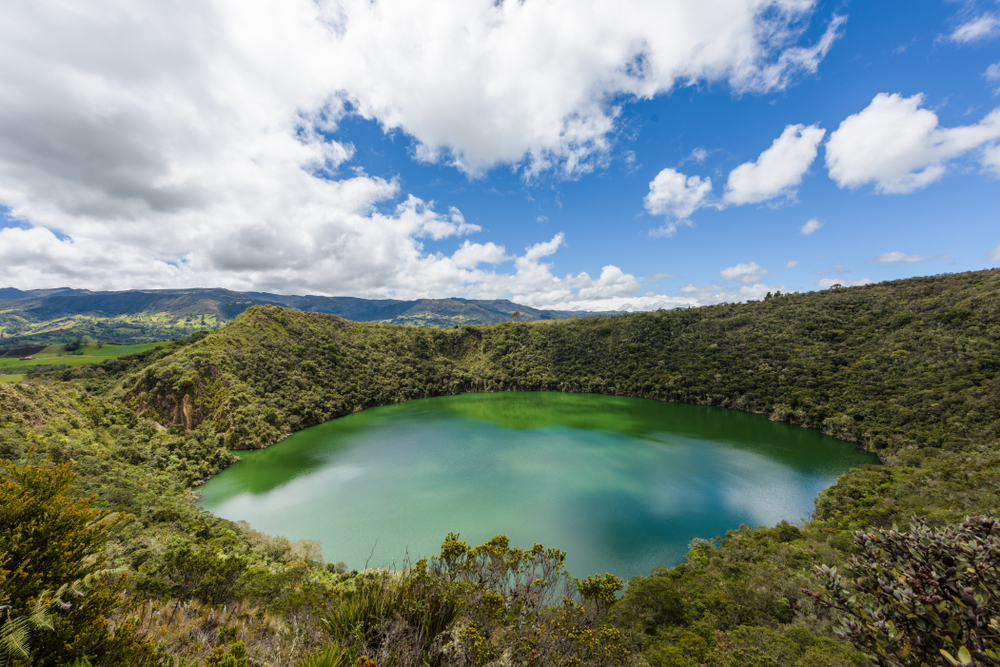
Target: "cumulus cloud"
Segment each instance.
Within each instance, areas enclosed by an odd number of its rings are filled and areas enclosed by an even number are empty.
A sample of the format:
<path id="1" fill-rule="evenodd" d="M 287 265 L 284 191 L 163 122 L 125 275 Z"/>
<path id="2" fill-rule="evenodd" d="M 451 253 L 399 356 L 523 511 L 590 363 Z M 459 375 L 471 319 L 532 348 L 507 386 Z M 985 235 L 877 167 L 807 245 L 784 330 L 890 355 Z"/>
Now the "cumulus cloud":
<path id="1" fill-rule="evenodd" d="M 490 299 L 510 296 L 517 303 L 540 308 L 563 310 L 631 311 L 697 305 L 697 301 L 689 297 L 677 297 L 657 295 L 634 296 L 641 286 L 641 280 L 613 265 L 603 266 L 600 276 L 595 279 L 585 272 L 558 277 L 553 274 L 551 264 L 544 259 L 554 254 L 565 241 L 564 234 L 557 234 L 551 240 L 527 247 L 523 255 L 512 258 L 515 271 L 511 274 L 478 270 L 466 272 L 462 276 L 469 298 Z M 493 250 L 491 258 L 507 257 L 503 247 Z"/>
<path id="2" fill-rule="evenodd" d="M 785 269 L 790 269 L 795 267 L 799 265 L 800 263 L 799 261 L 795 260 L 789 260 L 784 266 Z"/>
<path id="3" fill-rule="evenodd" d="M 452 254 L 451 258 L 457 268 L 472 269 L 484 263 L 495 264 L 511 259 L 506 256 L 504 248 L 491 242 L 485 244 L 473 243 L 466 240 L 461 247 Z"/>
<path id="4" fill-rule="evenodd" d="M 650 190 L 644 200 L 645 210 L 654 215 L 664 215 L 674 219 L 667 226 L 651 232 L 651 236 L 673 236 L 679 224 L 690 224 L 687 220 L 696 210 L 705 206 L 712 191 L 711 178 L 703 179 L 697 176 L 687 176 L 671 168 L 665 168 L 649 184 Z"/>
<path id="5" fill-rule="evenodd" d="M 808 236 L 819 230 L 824 224 L 817 219 L 813 218 L 804 223 L 800 230 L 802 234 Z"/>
<path id="6" fill-rule="evenodd" d="M 722 303 L 732 303 L 761 300 L 769 293 L 781 292 L 790 293 L 797 291 L 784 285 L 768 285 L 760 283 L 749 285 L 742 285 L 736 288 L 724 285 L 708 285 L 700 286 L 692 283 L 681 288 L 680 293 L 693 296 L 700 305 L 710 305 Z"/>
<path id="7" fill-rule="evenodd" d="M 738 280 L 745 284 L 749 284 L 759 282 L 764 274 L 768 274 L 767 270 L 762 268 L 755 262 L 741 263 L 735 266 L 726 268 L 720 271 L 720 276 L 727 281 Z"/>
<path id="8" fill-rule="evenodd" d="M 80 0 L 68 6 L 51 0 L 9 6 L 0 27 L 0 202 L 23 226 L 0 229 L 0 283 L 30 286 L 70 283 L 105 289 L 207 285 L 286 292 L 408 297 L 462 294 L 530 295 L 540 304 L 633 297 L 641 282 L 616 267 L 604 267 L 600 276 L 551 274 L 545 259 L 563 241 L 536 243 L 519 256 L 485 240 L 475 243 L 464 238 L 479 231 L 455 209 L 409 196 L 395 179 L 371 177 L 350 164 L 356 149 L 336 133 L 345 114 L 356 114 L 413 137 L 417 159 L 448 162 L 474 175 L 503 162 L 531 178 L 546 170 L 572 178 L 602 163 L 624 98 L 648 98 L 683 85 L 722 83 L 739 93 L 781 89 L 804 73 L 812 72 L 838 36 L 842 18 L 834 18 L 817 44 L 800 43 L 816 6 L 812 0 L 708 0 L 695 6 L 650 0 L 517 2 L 482 0 L 268 0 L 250 3 L 222 0 L 135 4 Z M 451 252 L 429 252 L 429 244 L 453 243 Z"/>
<path id="9" fill-rule="evenodd" d="M 979 41 L 983 41 L 991 39 L 1000 33 L 1000 18 L 995 14 L 983 14 L 961 25 L 950 34 L 949 38 L 953 41 L 963 44 Z"/>
<path id="10" fill-rule="evenodd" d="M 948 255 L 926 256 L 913 254 L 907 255 L 899 251 L 883 253 L 868 262 L 871 264 L 884 264 L 900 262 L 910 263 L 935 260 L 940 259 L 946 259 Z"/>
<path id="11" fill-rule="evenodd" d="M 337 64 L 343 90 L 359 112 L 389 128 L 400 128 L 419 141 L 418 155 L 430 161 L 446 160 L 471 173 L 479 173 L 497 163 L 523 163 L 527 175 L 555 167 L 570 176 L 593 168 L 593 157 L 605 152 L 618 110 L 610 101 L 623 95 L 647 98 L 700 81 L 722 81 L 741 93 L 783 89 L 797 76 L 814 71 L 840 33 L 844 17 L 833 17 L 820 41 L 810 46 L 798 45 L 804 22 L 814 9 L 814 0 L 708 0 L 696 4 L 659 2 L 655 0 L 551 0 L 547 2 L 495 2 L 491 0 L 379 0 L 341 0 L 327 6 L 328 19 L 336 36 Z"/>
<path id="12" fill-rule="evenodd" d="M 867 285 L 876 282 L 868 278 L 865 278 L 857 280 L 823 278 L 815 284 L 817 286 L 824 289 L 836 286 L 846 287 Z"/>
<path id="13" fill-rule="evenodd" d="M 1000 244 L 989 253 L 987 257 L 988 261 L 993 262 L 1000 262 Z"/>
<path id="14" fill-rule="evenodd" d="M 817 154 L 819 144 L 827 131 L 815 125 L 806 127 L 800 124 L 787 126 L 780 136 L 755 161 L 741 164 L 730 172 L 722 200 L 711 201 L 712 183 L 709 177 L 688 176 L 672 168 L 663 169 L 650 184 L 650 191 L 644 201 L 647 212 L 671 218 L 667 224 L 649 232 L 652 237 L 671 237 L 681 225 L 690 225 L 689 217 L 700 208 L 710 206 L 721 209 L 731 205 L 742 205 L 767 201 L 781 196 L 794 197 L 795 191 Z M 688 159 L 700 162 L 707 156 L 707 151 L 696 149 Z"/>
<path id="15" fill-rule="evenodd" d="M 781 196 L 792 197 L 806 172 L 817 156 L 819 144 L 827 131 L 814 125 L 808 127 L 799 124 L 787 126 L 779 137 L 759 157 L 755 162 L 747 162 L 735 168 L 729 175 L 724 200 L 728 203 L 737 205 L 762 202 Z"/>
<path id="16" fill-rule="evenodd" d="M 831 176 L 841 188 L 855 188 L 868 183 L 875 183 L 876 191 L 884 193 L 908 193 L 938 180 L 946 173 L 949 161 L 1000 137 L 1000 109 L 994 110 L 978 124 L 951 128 L 940 128 L 936 113 L 920 107 L 924 98 L 920 94 L 905 98 L 898 94 L 879 93 L 866 109 L 845 119 L 826 144 L 826 165 Z"/>

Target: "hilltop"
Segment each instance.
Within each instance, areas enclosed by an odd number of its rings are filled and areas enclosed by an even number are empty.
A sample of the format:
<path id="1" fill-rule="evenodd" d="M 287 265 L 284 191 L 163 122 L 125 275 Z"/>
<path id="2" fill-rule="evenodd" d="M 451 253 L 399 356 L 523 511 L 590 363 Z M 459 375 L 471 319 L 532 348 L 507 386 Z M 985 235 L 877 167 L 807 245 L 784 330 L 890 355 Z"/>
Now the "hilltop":
<path id="1" fill-rule="evenodd" d="M 349 297 L 303 296 L 280 295 L 261 292 L 238 292 L 216 288 L 115 291 L 101 292 L 68 288 L 25 290 L 0 287 L 0 349 L 67 341 L 84 336 L 107 343 L 132 344 L 186 337 L 197 331 L 217 329 L 254 305 L 278 305 L 295 310 L 333 314 L 353 321 L 444 327 L 460 324 L 488 324 L 508 321 L 516 314 L 523 321 L 562 319 L 591 313 L 534 309 L 505 300 L 428 299 L 412 300 L 374 300 Z"/>

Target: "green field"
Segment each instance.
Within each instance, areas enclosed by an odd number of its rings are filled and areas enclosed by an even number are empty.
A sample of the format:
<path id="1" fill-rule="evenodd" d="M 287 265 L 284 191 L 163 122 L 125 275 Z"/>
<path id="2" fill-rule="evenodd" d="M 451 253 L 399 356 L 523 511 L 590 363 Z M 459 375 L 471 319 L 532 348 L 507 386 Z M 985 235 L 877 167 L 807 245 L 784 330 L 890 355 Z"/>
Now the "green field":
<path id="1" fill-rule="evenodd" d="M 160 342 L 133 345 L 115 345 L 92 343 L 84 343 L 76 351 L 67 351 L 65 344 L 50 345 L 37 354 L 31 355 L 30 361 L 17 358 L 0 358 L 0 382 L 15 382 L 24 379 L 25 374 L 38 367 L 66 366 L 71 367 L 82 366 L 128 355 L 144 352 L 166 344 Z"/>

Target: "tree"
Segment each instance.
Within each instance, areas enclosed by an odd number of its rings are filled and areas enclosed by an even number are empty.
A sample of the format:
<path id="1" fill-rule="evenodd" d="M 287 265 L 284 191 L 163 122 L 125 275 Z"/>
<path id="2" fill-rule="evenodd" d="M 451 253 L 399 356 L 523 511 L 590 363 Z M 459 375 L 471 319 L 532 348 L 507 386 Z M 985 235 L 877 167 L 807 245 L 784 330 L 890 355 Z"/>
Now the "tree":
<path id="1" fill-rule="evenodd" d="M 0 620 L 4 625 L 31 618 L 36 621 L 24 626 L 36 640 L 31 642 L 31 660 L 35 665 L 64 664 L 79 658 L 99 657 L 110 642 L 109 616 L 123 604 L 123 577 L 114 576 L 98 582 L 108 572 L 104 548 L 113 531 L 125 522 L 125 513 L 117 514 L 94 508 L 96 497 L 82 498 L 73 496 L 72 483 L 76 476 L 66 464 L 49 467 L 48 461 L 41 467 L 30 465 L 31 449 L 24 464 L 19 467 L 8 460 L 0 462 L 4 476 L 0 481 L 0 604 L 9 606 L 9 616 Z M 51 615 L 38 613 L 42 607 L 52 611 Z"/>
<path id="2" fill-rule="evenodd" d="M 1000 523 L 995 518 L 972 515 L 957 527 L 934 532 L 923 519 L 915 519 L 910 531 L 882 530 L 856 533 L 854 542 L 862 552 L 848 560 L 845 568 L 850 574 L 849 585 L 835 567 L 822 566 L 815 569 L 824 581 L 825 592 L 802 591 L 813 597 L 817 603 L 845 614 L 837 632 L 871 655 L 880 667 L 918 667 L 925 665 L 983 666 L 1000 664 Z"/>

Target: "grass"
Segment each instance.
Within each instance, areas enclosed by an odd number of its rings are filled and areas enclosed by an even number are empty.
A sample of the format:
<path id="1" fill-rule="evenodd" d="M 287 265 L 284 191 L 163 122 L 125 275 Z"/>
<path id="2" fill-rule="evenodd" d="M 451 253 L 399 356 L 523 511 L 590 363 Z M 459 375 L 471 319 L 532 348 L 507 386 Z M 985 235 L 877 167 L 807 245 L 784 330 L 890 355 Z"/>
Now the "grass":
<path id="1" fill-rule="evenodd" d="M 74 352 L 67 352 L 64 344 L 49 345 L 40 352 L 33 355 L 31 360 L 23 360 L 16 358 L 0 358 L 0 381 L 15 382 L 24 379 L 24 373 L 35 367 L 59 365 L 64 366 L 81 366 L 119 357 L 143 352 L 167 344 L 164 342 L 130 345 L 118 345 L 86 343 Z"/>

